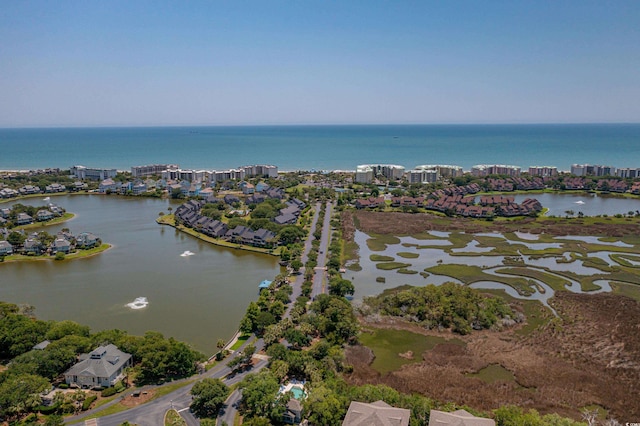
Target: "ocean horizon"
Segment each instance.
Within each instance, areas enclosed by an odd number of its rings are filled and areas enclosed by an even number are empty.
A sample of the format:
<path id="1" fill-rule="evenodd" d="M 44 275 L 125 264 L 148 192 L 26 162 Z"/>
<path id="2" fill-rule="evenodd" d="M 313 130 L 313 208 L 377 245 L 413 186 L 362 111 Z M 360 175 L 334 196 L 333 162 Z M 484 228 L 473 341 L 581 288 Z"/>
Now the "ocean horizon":
<path id="1" fill-rule="evenodd" d="M 422 164 L 449 164 L 461 166 L 466 170 L 477 164 L 506 164 L 520 166 L 524 171 L 530 166 L 554 166 L 561 170 L 568 170 L 573 163 L 601 164 L 616 167 L 640 167 L 640 124 L 454 124 L 404 125 L 286 125 L 232 126 L 113 127 L 27 128 L 0 128 L 0 170 L 28 170 L 55 167 L 66 169 L 74 165 L 111 168 L 126 170 L 138 165 L 171 163 L 187 169 L 222 170 L 250 164 L 275 164 L 281 171 L 306 170 L 354 170 L 358 164 L 399 164 L 408 170 Z"/>

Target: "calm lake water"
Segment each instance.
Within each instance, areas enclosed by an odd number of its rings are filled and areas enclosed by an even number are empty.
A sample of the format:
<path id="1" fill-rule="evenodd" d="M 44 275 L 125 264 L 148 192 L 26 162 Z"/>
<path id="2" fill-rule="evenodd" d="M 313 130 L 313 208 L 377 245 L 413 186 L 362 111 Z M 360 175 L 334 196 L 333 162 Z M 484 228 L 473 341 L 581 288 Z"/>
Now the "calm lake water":
<path id="1" fill-rule="evenodd" d="M 77 215 L 74 219 L 61 225 L 46 227 L 46 231 L 52 234 L 66 226 L 75 234 L 85 231 L 92 232 L 115 247 L 92 258 L 63 262 L 50 261 L 0 264 L 0 300 L 35 305 L 37 318 L 58 320 L 69 319 L 91 326 L 93 330 L 119 328 L 138 335 L 152 329 L 183 341 L 208 354 L 214 353 L 218 338 L 228 340 L 237 328 L 249 302 L 257 298 L 257 286 L 263 279 L 271 279 L 280 272 L 276 257 L 213 246 L 155 222 L 159 212 L 167 212 L 169 201 L 156 199 L 78 195 L 51 197 L 51 201 Z M 125 306 L 137 297 L 146 297 L 150 303 L 145 309 L 134 310 Z M 30 205 L 45 205 L 41 197 L 18 201 Z M 184 251 L 194 252 L 194 256 L 180 257 Z"/>
<path id="2" fill-rule="evenodd" d="M 626 214 L 630 211 L 634 212 L 640 209 L 640 199 L 636 198 L 624 198 L 612 196 L 599 196 L 595 194 L 581 193 L 583 194 L 565 193 L 561 194 L 543 193 L 538 194 L 521 194 L 515 195 L 515 202 L 520 203 L 527 198 L 535 198 L 539 200 L 543 206 L 549 209 L 547 215 L 565 216 L 567 210 L 572 210 L 576 216 L 580 211 L 586 216 L 607 215 L 612 216 L 616 214 Z"/>

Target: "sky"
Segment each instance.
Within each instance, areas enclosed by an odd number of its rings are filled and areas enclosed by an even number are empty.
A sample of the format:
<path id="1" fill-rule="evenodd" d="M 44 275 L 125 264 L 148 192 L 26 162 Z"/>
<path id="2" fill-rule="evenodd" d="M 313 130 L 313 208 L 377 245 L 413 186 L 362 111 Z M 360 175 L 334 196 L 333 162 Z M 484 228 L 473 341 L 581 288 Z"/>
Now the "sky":
<path id="1" fill-rule="evenodd" d="M 438 1 L 433 0 L 253 1 L 30 1 L 0 0 L 0 127 L 336 124 L 528 123 L 640 122 L 640 2 L 636 0 Z"/>

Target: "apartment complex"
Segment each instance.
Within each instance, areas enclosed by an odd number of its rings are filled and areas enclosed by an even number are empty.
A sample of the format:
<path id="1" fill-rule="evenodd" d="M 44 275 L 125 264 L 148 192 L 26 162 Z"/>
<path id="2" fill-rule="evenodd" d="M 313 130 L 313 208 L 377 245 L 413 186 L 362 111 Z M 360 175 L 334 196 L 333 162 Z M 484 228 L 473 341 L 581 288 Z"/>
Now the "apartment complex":
<path id="1" fill-rule="evenodd" d="M 82 180 L 86 179 L 95 180 L 103 180 L 109 178 L 114 178 L 117 174 L 117 169 L 112 169 L 90 168 L 81 165 L 78 165 L 70 167 L 70 174 L 78 179 Z"/>
<path id="2" fill-rule="evenodd" d="M 520 176 L 521 170 L 520 166 L 508 165 L 476 165 L 472 167 L 471 172 L 472 175 L 478 177 L 482 177 L 490 175 L 504 175 L 512 177 Z"/>
<path id="3" fill-rule="evenodd" d="M 370 164 L 368 165 L 358 165 L 356 169 L 355 182 L 360 183 L 372 183 L 375 178 L 382 176 L 391 180 L 400 180 L 404 175 L 405 170 L 404 166 L 388 164 Z"/>

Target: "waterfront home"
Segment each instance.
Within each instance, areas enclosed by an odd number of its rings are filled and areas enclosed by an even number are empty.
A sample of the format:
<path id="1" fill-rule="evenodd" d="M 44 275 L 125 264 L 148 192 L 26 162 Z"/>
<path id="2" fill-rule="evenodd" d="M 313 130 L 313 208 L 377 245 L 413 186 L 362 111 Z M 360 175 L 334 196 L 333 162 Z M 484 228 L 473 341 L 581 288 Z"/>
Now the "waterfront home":
<path id="1" fill-rule="evenodd" d="M 139 183 L 135 183 L 132 187 L 132 191 L 134 195 L 139 195 L 145 192 L 147 192 L 147 185 L 141 182 L 137 182 Z"/>
<path id="2" fill-rule="evenodd" d="M 5 218 L 3 219 L 8 219 L 10 215 L 11 211 L 9 208 L 0 208 L 0 217 Z"/>
<path id="3" fill-rule="evenodd" d="M 58 252 L 61 252 L 67 254 L 71 251 L 71 244 L 67 239 L 61 238 L 56 238 L 52 243 L 50 247 L 51 253 L 54 254 Z"/>
<path id="4" fill-rule="evenodd" d="M 87 232 L 81 232 L 76 238 L 76 244 L 78 247 L 86 249 L 94 247 L 98 245 L 100 241 L 98 237 L 91 233 Z"/>
<path id="5" fill-rule="evenodd" d="M 39 221 L 48 221 L 54 218 L 54 214 L 50 211 L 45 209 L 40 209 L 36 214 L 36 220 Z"/>
<path id="6" fill-rule="evenodd" d="M 17 197 L 19 194 L 20 196 L 19 192 L 13 189 L 9 188 L 2 188 L 4 189 L 0 189 L 0 198 L 10 198 Z"/>
<path id="7" fill-rule="evenodd" d="M 18 192 L 22 195 L 38 194 L 41 193 L 41 189 L 37 186 L 30 185 L 26 185 L 20 188 L 19 188 Z"/>
<path id="8" fill-rule="evenodd" d="M 68 371 L 64 373 L 65 381 L 68 385 L 84 388 L 111 387 L 115 385 L 118 381 L 124 378 L 124 369 L 132 365 L 132 356 L 120 350 L 113 344 L 105 346 L 100 346 L 88 354 L 83 354 L 79 356 L 79 362 L 72 366 Z"/>
<path id="9" fill-rule="evenodd" d="M 29 237 L 24 243 L 23 248 L 23 252 L 27 254 L 31 254 L 40 255 L 44 250 L 42 243 L 38 240 L 32 237 Z"/>
<path id="10" fill-rule="evenodd" d="M 15 223 L 19 226 L 24 225 L 30 224 L 34 222 L 34 220 L 32 217 L 25 213 L 18 213 Z"/>
<path id="11" fill-rule="evenodd" d="M 108 178 L 101 181 L 98 188 L 98 192 L 102 193 L 106 193 L 107 191 L 111 192 L 116 190 L 118 186 L 114 180 L 110 178 Z"/>
<path id="12" fill-rule="evenodd" d="M 76 191 L 86 190 L 88 187 L 89 186 L 85 183 L 81 181 L 76 181 L 72 184 L 71 189 L 72 191 Z"/>
<path id="13" fill-rule="evenodd" d="M 0 226 L 4 227 L 7 223 L 8 222 L 6 218 L 0 217 Z"/>
<path id="14" fill-rule="evenodd" d="M 13 248 L 11 244 L 6 241 L 2 240 L 4 241 L 0 241 L 0 256 L 4 256 L 9 255 L 13 253 Z"/>
<path id="15" fill-rule="evenodd" d="M 378 425 L 408 426 L 411 413 L 409 409 L 399 408 L 393 407 L 381 400 L 369 404 L 355 401 L 350 403 L 347 413 L 343 421 L 342 426 L 355 426 Z"/>
<path id="16" fill-rule="evenodd" d="M 52 183 L 54 184 L 47 185 L 45 188 L 45 192 L 48 193 L 58 193 L 67 191 L 65 186 L 58 183 Z"/>

